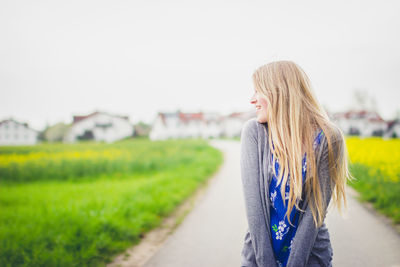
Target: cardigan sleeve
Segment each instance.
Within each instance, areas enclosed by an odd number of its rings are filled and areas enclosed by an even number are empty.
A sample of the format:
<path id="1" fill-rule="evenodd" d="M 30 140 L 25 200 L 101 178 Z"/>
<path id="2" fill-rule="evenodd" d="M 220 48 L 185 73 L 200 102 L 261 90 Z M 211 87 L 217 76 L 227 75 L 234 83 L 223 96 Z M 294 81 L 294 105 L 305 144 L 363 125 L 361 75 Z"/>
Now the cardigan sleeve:
<path id="1" fill-rule="evenodd" d="M 252 246 L 253 245 L 251 239 L 249 230 L 247 229 L 244 240 L 244 242 L 241 254 L 241 267 L 257 267 L 257 264 L 255 258 L 255 254 L 254 250 Z"/>
<path id="2" fill-rule="evenodd" d="M 245 123 L 242 129 L 241 140 L 241 158 L 240 162 L 241 166 L 241 175 L 244 197 L 246 213 L 248 224 L 248 230 L 245 236 L 243 248 L 241 254 L 241 266 L 251 267 L 264 266 L 267 261 L 269 266 L 274 267 L 276 263 L 272 248 L 272 246 L 267 237 L 268 236 L 261 196 L 260 180 L 260 174 L 258 140 L 258 123 L 254 118 Z"/>
<path id="3" fill-rule="evenodd" d="M 292 248 L 289 257 L 287 267 L 295 267 L 306 266 L 317 236 L 320 229 L 315 226 L 311 209 L 308 204 L 307 207 L 299 223 L 297 231 L 293 241 Z M 325 137 L 324 136 L 318 167 L 318 175 L 323 196 L 326 206 L 324 207 L 328 207 L 331 198 L 332 192 L 331 182 L 329 169 L 328 150 L 328 145 Z M 342 148 L 341 142 L 345 142 L 337 136 L 334 136 L 332 146 L 334 149 L 334 157 L 340 156 L 341 151 L 337 151 Z"/>

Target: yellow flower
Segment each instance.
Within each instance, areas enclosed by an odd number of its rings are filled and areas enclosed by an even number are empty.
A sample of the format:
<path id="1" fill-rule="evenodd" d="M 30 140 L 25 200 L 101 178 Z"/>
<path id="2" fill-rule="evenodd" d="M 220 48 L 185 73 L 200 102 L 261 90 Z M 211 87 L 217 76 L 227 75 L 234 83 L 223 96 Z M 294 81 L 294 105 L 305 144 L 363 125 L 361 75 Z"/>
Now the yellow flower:
<path id="1" fill-rule="evenodd" d="M 398 182 L 400 179 L 400 139 L 390 139 L 386 140 L 378 137 L 360 139 L 356 137 L 348 137 L 346 140 L 347 147 L 351 163 L 359 163 L 368 166 L 375 175 L 379 171 L 387 178 L 393 181 Z"/>

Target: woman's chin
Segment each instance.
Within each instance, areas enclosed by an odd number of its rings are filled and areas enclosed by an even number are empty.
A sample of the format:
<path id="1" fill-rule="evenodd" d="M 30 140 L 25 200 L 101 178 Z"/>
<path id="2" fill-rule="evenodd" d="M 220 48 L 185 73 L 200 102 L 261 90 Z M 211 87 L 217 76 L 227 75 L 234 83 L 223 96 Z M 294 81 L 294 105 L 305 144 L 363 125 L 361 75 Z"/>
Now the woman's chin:
<path id="1" fill-rule="evenodd" d="M 259 123 L 264 123 L 268 121 L 266 119 L 259 116 L 258 115 L 256 119 Z"/>

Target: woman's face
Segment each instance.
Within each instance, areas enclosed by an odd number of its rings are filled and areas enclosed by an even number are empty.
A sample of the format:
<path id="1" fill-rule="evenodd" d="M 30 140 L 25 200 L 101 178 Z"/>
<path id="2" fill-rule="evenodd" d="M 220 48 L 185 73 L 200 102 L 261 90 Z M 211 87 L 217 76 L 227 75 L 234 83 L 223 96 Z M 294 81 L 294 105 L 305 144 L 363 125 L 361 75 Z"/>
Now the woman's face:
<path id="1" fill-rule="evenodd" d="M 257 119 L 258 122 L 263 123 L 267 122 L 267 105 L 268 105 L 266 97 L 265 97 L 259 93 L 255 90 L 254 94 L 251 98 L 250 103 L 254 105 L 256 109 L 256 113 Z"/>

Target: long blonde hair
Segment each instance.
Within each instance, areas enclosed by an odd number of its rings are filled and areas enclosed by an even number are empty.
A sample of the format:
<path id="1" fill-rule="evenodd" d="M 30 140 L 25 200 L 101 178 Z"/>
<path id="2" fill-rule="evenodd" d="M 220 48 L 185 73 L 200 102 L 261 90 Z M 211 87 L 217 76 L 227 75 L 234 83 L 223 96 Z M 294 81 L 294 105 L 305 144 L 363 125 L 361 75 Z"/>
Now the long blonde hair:
<path id="1" fill-rule="evenodd" d="M 279 160 L 280 168 L 278 176 L 278 182 L 281 186 L 282 199 L 284 200 L 285 188 L 290 170 L 290 188 L 288 206 L 286 215 L 290 224 L 290 215 L 294 206 L 300 210 L 298 203 L 302 198 L 303 190 L 302 167 L 302 159 L 305 152 L 307 156 L 307 169 L 305 183 L 305 197 L 311 209 L 315 225 L 320 227 L 325 217 L 326 205 L 318 177 L 316 152 L 313 147 L 313 138 L 317 129 L 322 129 L 328 145 L 330 184 L 333 202 L 340 211 L 347 206 L 345 191 L 346 181 L 352 177 L 348 170 L 347 157 L 348 159 L 343 133 L 336 125 L 332 123 L 313 93 L 309 79 L 305 73 L 296 63 L 289 61 L 276 61 L 260 67 L 253 73 L 253 80 L 256 91 L 267 99 L 267 117 L 269 146 L 274 158 Z"/>

